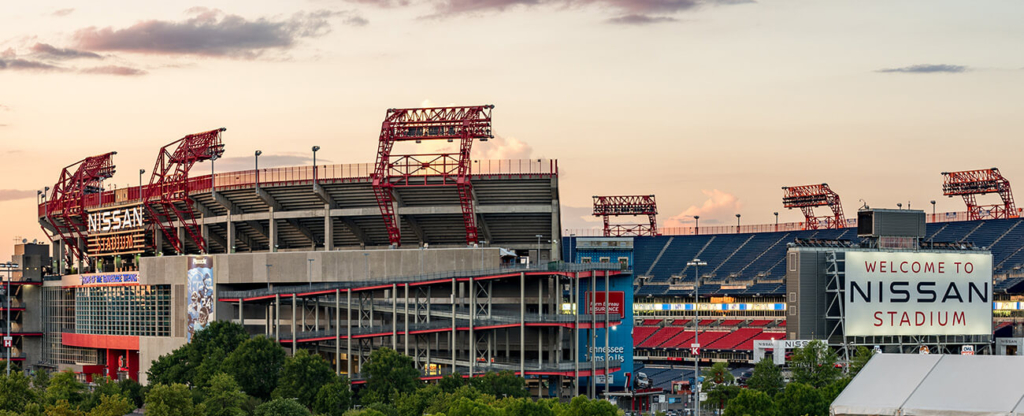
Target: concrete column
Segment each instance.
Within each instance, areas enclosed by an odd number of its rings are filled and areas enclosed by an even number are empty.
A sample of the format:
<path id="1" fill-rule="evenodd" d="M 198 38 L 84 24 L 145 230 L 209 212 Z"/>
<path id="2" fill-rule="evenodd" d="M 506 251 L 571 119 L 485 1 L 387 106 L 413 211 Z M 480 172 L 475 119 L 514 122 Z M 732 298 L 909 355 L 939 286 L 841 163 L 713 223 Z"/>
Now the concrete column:
<path id="1" fill-rule="evenodd" d="M 210 227 L 205 223 L 207 218 L 203 217 L 203 223 L 200 230 L 201 237 L 205 243 L 206 247 L 206 251 L 202 254 L 210 254 Z"/>
<path id="2" fill-rule="evenodd" d="M 179 250 L 176 254 L 180 255 L 185 253 L 186 243 L 185 243 L 187 235 L 183 226 L 177 226 L 176 231 L 177 237 L 181 246 L 181 250 Z"/>
<path id="3" fill-rule="evenodd" d="M 291 326 L 290 326 L 292 334 L 292 355 L 294 356 L 296 352 L 297 336 L 297 322 L 296 318 L 297 302 L 297 297 L 293 295 L 292 297 Z"/>
<path id="4" fill-rule="evenodd" d="M 275 302 L 274 309 L 275 307 L 274 318 L 274 336 L 275 340 L 280 341 L 279 331 L 280 329 L 280 295 L 276 293 L 275 298 Z"/>
<path id="5" fill-rule="evenodd" d="M 525 284 L 526 279 L 525 276 L 525 272 L 521 272 L 520 275 L 520 339 L 520 373 L 521 377 L 525 377 L 525 352 L 526 348 L 525 327 L 525 318 L 526 300 L 525 291 L 526 293 Z"/>
<path id="6" fill-rule="evenodd" d="M 451 340 L 450 349 L 452 356 L 452 369 L 454 372 L 457 368 L 456 362 L 457 354 L 456 344 L 457 346 L 456 338 L 457 334 L 456 329 L 456 314 L 457 310 L 456 303 L 457 283 L 457 279 L 453 277 L 452 280 L 452 291 L 451 300 L 452 304 L 451 323 L 452 330 L 451 331 Z"/>
<path id="7" fill-rule="evenodd" d="M 397 284 L 393 283 L 392 288 L 392 294 L 391 298 L 392 304 L 392 349 L 397 351 L 397 309 L 398 311 L 397 303 Z"/>
<path id="8" fill-rule="evenodd" d="M 404 352 L 407 357 L 409 354 L 409 290 L 410 288 L 407 282 L 404 287 L 405 303 L 404 326 Z"/>
<path id="9" fill-rule="evenodd" d="M 243 326 L 244 328 L 245 324 L 245 320 L 244 309 L 243 299 L 239 298 L 238 306 L 239 308 L 239 324 Z"/>
<path id="10" fill-rule="evenodd" d="M 476 358 L 476 342 L 474 329 L 475 323 L 476 302 L 475 293 L 475 281 L 471 276 L 469 279 L 470 310 L 469 317 L 469 352 L 470 350 L 469 359 L 469 375 L 471 379 L 474 375 Z"/>
<path id="11" fill-rule="evenodd" d="M 269 227 L 269 252 L 277 252 L 278 238 L 278 229 L 275 218 L 275 211 L 273 207 L 269 207 L 269 219 L 268 223 Z"/>
<path id="12" fill-rule="evenodd" d="M 155 251 L 159 255 L 162 251 L 162 246 L 164 237 L 164 233 L 158 227 L 153 231 Z M 81 268 L 78 269 L 81 270 Z"/>
<path id="13" fill-rule="evenodd" d="M 235 245 L 236 247 L 236 227 L 231 217 L 232 217 L 230 211 L 227 216 L 226 228 L 227 230 L 227 242 L 228 246 L 226 250 L 227 253 L 236 253 Z"/>
<path id="14" fill-rule="evenodd" d="M 324 228 L 325 232 L 325 242 L 324 240 L 325 251 L 330 251 L 334 250 L 334 245 L 333 241 L 334 235 L 333 221 L 330 215 L 330 204 L 324 204 L 324 208 L 325 214 L 324 218 L 325 222 Z"/>
<path id="15" fill-rule="evenodd" d="M 314 315 L 314 331 L 320 331 L 320 309 L 319 296 L 317 296 L 314 301 L 315 314 Z M 327 325 L 329 328 L 329 320 Z"/>
<path id="16" fill-rule="evenodd" d="M 609 362 L 610 334 L 609 296 L 609 290 L 610 286 L 609 281 L 609 271 L 605 270 L 604 275 L 605 285 L 604 310 L 605 326 L 604 330 L 605 340 L 604 358 L 605 370 L 605 392 L 609 392 L 609 374 L 610 366 Z"/>
<path id="17" fill-rule="evenodd" d="M 352 362 L 352 345 L 351 322 L 351 289 L 347 290 L 346 323 L 347 361 L 347 372 L 350 379 L 354 378 Z"/>
<path id="18" fill-rule="evenodd" d="M 340 348 L 341 344 L 340 321 L 340 289 L 336 289 L 335 292 L 335 334 L 336 332 L 335 348 L 336 374 L 341 374 L 341 361 Z M 346 357 L 347 360 L 349 357 Z"/>

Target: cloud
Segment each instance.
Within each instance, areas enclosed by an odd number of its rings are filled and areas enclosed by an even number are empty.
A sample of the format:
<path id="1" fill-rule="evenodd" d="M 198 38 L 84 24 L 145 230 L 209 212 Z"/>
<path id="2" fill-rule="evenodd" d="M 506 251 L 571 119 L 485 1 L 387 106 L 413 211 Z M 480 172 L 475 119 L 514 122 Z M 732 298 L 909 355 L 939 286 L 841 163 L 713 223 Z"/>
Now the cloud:
<path id="1" fill-rule="evenodd" d="M 570 230 L 570 234 L 582 230 L 603 230 L 603 219 L 593 215 L 593 206 L 579 207 L 562 204 L 560 208 L 561 218 L 561 224 L 562 228 Z"/>
<path id="2" fill-rule="evenodd" d="M 349 12 L 342 12 L 322 10 L 309 13 L 297 13 L 286 19 L 260 18 L 250 20 L 237 15 L 227 14 L 215 9 L 193 8 L 186 11 L 194 16 L 182 21 L 147 20 L 122 29 L 89 27 L 75 32 L 74 37 L 79 48 L 90 50 L 170 55 L 188 55 L 253 59 L 271 50 L 287 50 L 295 47 L 300 39 L 321 37 L 331 31 L 330 18 L 343 17 L 346 24 L 365 25 L 366 20 Z"/>
<path id="3" fill-rule="evenodd" d="M 9 201 L 30 198 L 36 195 L 36 190 L 26 190 L 4 189 L 0 189 L 0 201 Z"/>
<path id="4" fill-rule="evenodd" d="M 62 71 L 65 69 L 45 62 L 11 57 L 0 57 L 0 71 L 5 70 L 16 70 L 34 72 Z"/>
<path id="5" fill-rule="evenodd" d="M 103 57 L 93 52 L 83 51 L 67 48 L 58 48 L 48 44 L 42 43 L 37 43 L 29 49 L 38 56 L 53 59 L 71 59 L 80 58 L 103 59 Z"/>
<path id="6" fill-rule="evenodd" d="M 700 191 L 709 198 L 700 206 L 692 205 L 680 214 L 670 217 L 666 222 L 666 227 L 679 227 L 694 223 L 696 222 L 692 217 L 696 215 L 701 217 L 704 224 L 716 224 L 721 223 L 738 213 L 742 207 L 742 204 L 736 196 L 730 193 L 715 189 Z"/>
<path id="7" fill-rule="evenodd" d="M 57 10 L 52 13 L 52 16 L 61 17 L 69 15 L 75 11 L 75 9 L 73 8 L 64 8 L 66 9 L 61 9 Z"/>
<path id="8" fill-rule="evenodd" d="M 903 67 L 881 69 L 876 71 L 882 73 L 915 73 L 919 74 L 924 73 L 961 73 L 969 70 L 968 66 L 941 64 L 921 64 L 919 65 L 915 65 Z"/>
<path id="9" fill-rule="evenodd" d="M 499 12 L 514 8 L 541 6 L 548 5 L 565 8 L 572 7 L 595 7 L 615 10 L 626 15 L 608 20 L 614 23 L 619 23 L 614 20 L 622 20 L 626 23 L 637 24 L 629 21 L 639 21 L 646 17 L 652 21 L 643 23 L 653 23 L 666 21 L 664 17 L 650 17 L 649 14 L 670 14 L 693 9 L 707 5 L 730 5 L 755 3 L 751 0 L 547 0 L 427 0 L 423 3 L 432 5 L 435 13 L 426 17 L 441 18 L 474 13 Z M 414 5 L 410 1 L 380 0 L 348 0 L 349 2 L 387 8 Z"/>
<path id="10" fill-rule="evenodd" d="M 140 69 L 123 66 L 109 65 L 111 66 L 102 66 L 82 69 L 79 72 L 87 74 L 99 74 L 123 76 L 138 76 L 147 74 L 147 71 Z"/>
<path id="11" fill-rule="evenodd" d="M 645 25 L 670 22 L 677 22 L 678 19 L 662 16 L 651 16 L 634 14 L 622 16 L 608 19 L 604 22 L 608 23 L 626 25 Z"/>
<path id="12" fill-rule="evenodd" d="M 0 104 L 0 111 L 11 111 L 11 108 L 8 106 Z"/>
<path id="13" fill-rule="evenodd" d="M 530 159 L 532 155 L 532 147 L 528 144 L 513 137 L 507 137 L 498 136 L 486 142 L 479 143 L 476 147 L 474 154 L 478 159 L 504 160 L 525 159 Z"/>
<path id="14" fill-rule="evenodd" d="M 264 154 L 259 157 L 259 169 L 279 167 L 284 167 L 312 165 L 312 157 L 308 154 Z M 217 159 L 215 168 L 217 172 L 245 171 L 254 169 L 255 159 L 253 155 L 247 156 L 225 157 Z M 318 156 L 317 161 L 317 165 L 329 164 L 333 161 Z"/>

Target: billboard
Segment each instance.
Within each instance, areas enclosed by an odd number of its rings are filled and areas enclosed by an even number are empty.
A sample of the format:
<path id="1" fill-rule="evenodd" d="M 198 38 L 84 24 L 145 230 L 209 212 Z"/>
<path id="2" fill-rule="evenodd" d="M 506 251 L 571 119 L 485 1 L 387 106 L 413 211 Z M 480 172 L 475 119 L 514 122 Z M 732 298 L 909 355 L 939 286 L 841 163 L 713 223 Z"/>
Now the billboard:
<path id="1" fill-rule="evenodd" d="M 599 370 L 603 370 L 605 354 L 605 332 L 609 334 L 609 343 L 607 351 L 608 358 L 622 363 L 619 371 L 612 371 L 607 380 L 612 389 L 621 390 L 626 379 L 625 373 L 633 372 L 633 297 L 624 294 L 633 290 L 631 275 L 611 277 L 608 297 L 609 305 L 608 311 L 612 319 L 621 319 L 621 323 L 610 328 L 582 329 L 579 339 L 581 370 L 588 370 L 593 360 Z M 577 300 L 577 309 L 588 314 L 596 312 L 599 321 L 603 321 L 604 307 L 604 286 L 603 277 L 598 277 L 597 290 L 593 291 L 590 287 L 590 279 L 580 279 L 580 288 L 585 292 Z M 596 375 L 595 379 L 603 389 L 605 379 L 604 375 Z M 588 345 L 587 339 L 592 339 L 595 334 L 597 338 L 596 345 Z M 596 306 L 594 300 L 596 292 Z"/>
<path id="2" fill-rule="evenodd" d="M 992 309 L 992 259 L 990 253 L 962 253 L 865 252 L 851 251 L 846 253 L 845 264 L 844 302 L 846 319 L 845 324 L 846 336 L 991 335 Z"/>
<path id="3" fill-rule="evenodd" d="M 108 208 L 87 212 L 87 229 L 89 235 L 87 239 L 87 251 L 90 256 L 100 256 L 133 254 L 147 252 L 145 227 L 147 222 L 145 210 L 141 204 Z"/>
<path id="4" fill-rule="evenodd" d="M 209 256 L 194 256 L 189 258 L 189 265 L 187 273 L 187 297 L 188 301 L 186 329 L 186 343 L 190 343 L 194 333 L 205 328 L 213 318 L 213 279 L 212 275 L 213 257 Z"/>
<path id="5" fill-rule="evenodd" d="M 605 292 L 601 291 L 597 292 L 589 292 L 585 293 L 588 300 L 586 307 L 586 314 L 592 314 L 605 315 Z M 625 317 L 623 308 L 624 302 L 624 292 L 620 291 L 609 291 L 607 303 L 609 315 L 618 315 L 619 319 Z"/>

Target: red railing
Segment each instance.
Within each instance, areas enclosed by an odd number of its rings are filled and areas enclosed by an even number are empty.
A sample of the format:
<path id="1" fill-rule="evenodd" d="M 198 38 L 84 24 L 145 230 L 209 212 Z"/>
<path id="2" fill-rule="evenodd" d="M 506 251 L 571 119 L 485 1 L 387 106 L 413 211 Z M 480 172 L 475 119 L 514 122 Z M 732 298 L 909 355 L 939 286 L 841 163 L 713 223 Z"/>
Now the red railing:
<path id="1" fill-rule="evenodd" d="M 695 227 L 664 227 L 658 229 L 662 235 L 704 235 L 727 234 L 759 233 L 800 231 L 807 230 L 805 222 L 789 222 L 776 224 L 727 225 L 700 226 L 699 230 Z M 937 223 L 969 221 L 968 211 L 961 212 L 951 212 L 932 214 L 925 214 L 926 223 Z M 591 229 L 567 229 L 563 236 L 575 235 L 580 236 L 603 236 L 603 228 L 593 228 Z M 846 219 L 847 227 L 857 227 L 857 219 Z"/>
<path id="2" fill-rule="evenodd" d="M 374 164 L 362 163 L 291 167 L 260 169 L 258 173 L 260 186 L 296 184 L 306 182 L 311 183 L 315 176 L 320 183 L 336 183 L 369 181 L 369 175 L 373 172 Z M 470 169 L 474 178 L 491 179 L 525 179 L 558 176 L 558 162 L 553 159 L 528 159 L 526 160 L 474 160 Z M 140 201 L 139 187 L 133 187 L 86 195 L 85 206 L 91 208 Z M 217 190 L 223 190 L 252 187 L 256 184 L 257 176 L 256 170 L 218 173 L 212 177 Z M 189 189 L 194 192 L 205 192 L 211 189 L 210 174 L 189 179 Z M 38 208 L 38 216 L 43 217 L 48 209 L 42 203 Z M 148 191 L 149 184 L 142 187 Z"/>

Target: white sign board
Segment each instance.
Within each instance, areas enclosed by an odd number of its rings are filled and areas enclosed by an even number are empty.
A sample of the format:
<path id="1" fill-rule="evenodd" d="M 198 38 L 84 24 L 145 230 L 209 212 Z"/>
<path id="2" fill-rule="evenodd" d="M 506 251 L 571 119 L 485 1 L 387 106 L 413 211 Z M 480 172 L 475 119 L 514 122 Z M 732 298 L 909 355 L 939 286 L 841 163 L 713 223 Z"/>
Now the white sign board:
<path id="1" fill-rule="evenodd" d="M 6 348 L 12 348 L 12 344 L 13 338 L 10 336 L 7 336 L 3 337 L 3 347 Z"/>
<path id="2" fill-rule="evenodd" d="M 990 335 L 992 318 L 992 266 L 991 255 L 987 253 L 960 253 L 860 252 L 846 252 L 846 274 L 845 293 L 846 335 L 855 336 L 938 335 Z"/>

